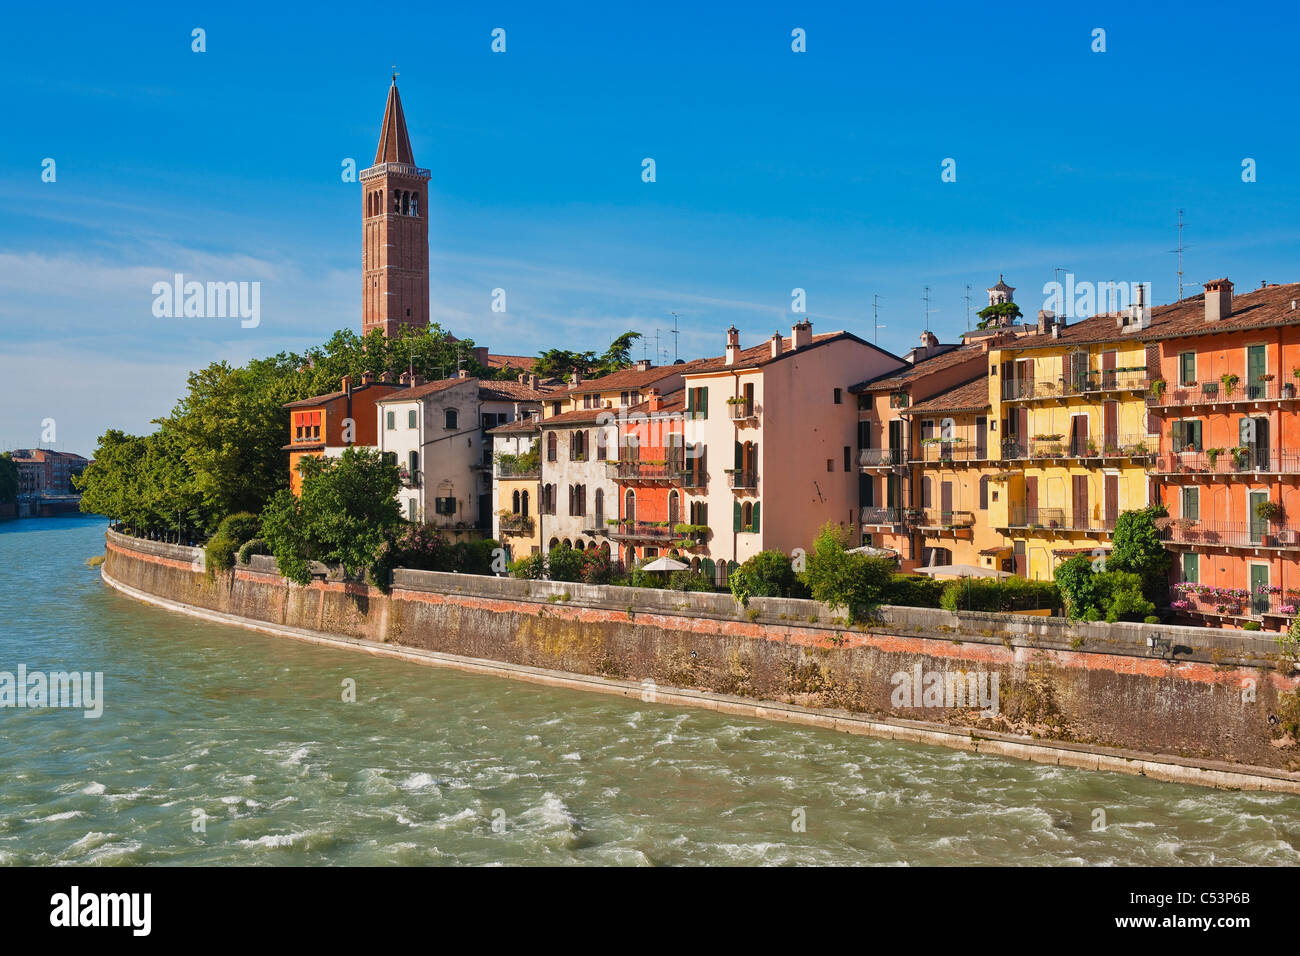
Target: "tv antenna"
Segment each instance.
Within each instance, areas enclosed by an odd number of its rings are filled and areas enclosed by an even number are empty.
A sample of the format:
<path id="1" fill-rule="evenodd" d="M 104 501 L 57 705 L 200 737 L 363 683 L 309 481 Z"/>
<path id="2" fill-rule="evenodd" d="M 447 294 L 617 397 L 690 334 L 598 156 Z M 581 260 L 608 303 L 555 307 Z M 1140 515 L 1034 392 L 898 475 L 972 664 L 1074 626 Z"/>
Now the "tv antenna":
<path id="1" fill-rule="evenodd" d="M 875 333 L 873 343 L 878 344 L 879 329 L 881 328 L 879 321 L 879 298 L 878 294 L 873 294 L 873 310 Z"/>
<path id="2" fill-rule="evenodd" d="M 679 313 L 672 311 L 670 313 L 674 320 L 674 327 L 671 333 L 673 337 L 674 347 L 673 358 L 675 364 L 679 358 L 678 351 L 678 347 L 680 331 L 678 327 Z"/>
<path id="3" fill-rule="evenodd" d="M 1181 302 L 1183 298 L 1184 288 L 1183 252 L 1187 247 L 1183 241 L 1183 232 L 1185 225 L 1183 218 L 1184 210 L 1180 208 L 1177 210 L 1178 216 L 1178 221 L 1177 225 L 1178 233 L 1178 246 L 1176 250 L 1169 250 L 1169 252 L 1177 254 L 1178 258 L 1178 300 Z"/>
<path id="4" fill-rule="evenodd" d="M 930 315 L 932 311 L 940 311 L 937 309 L 932 309 L 930 302 L 930 289 L 928 285 L 924 287 L 923 301 L 925 304 L 925 331 L 931 331 Z"/>
<path id="5" fill-rule="evenodd" d="M 971 332 L 970 310 L 971 294 L 971 287 L 968 283 L 965 287 L 965 293 L 964 297 L 966 312 L 966 317 L 967 331 Z"/>

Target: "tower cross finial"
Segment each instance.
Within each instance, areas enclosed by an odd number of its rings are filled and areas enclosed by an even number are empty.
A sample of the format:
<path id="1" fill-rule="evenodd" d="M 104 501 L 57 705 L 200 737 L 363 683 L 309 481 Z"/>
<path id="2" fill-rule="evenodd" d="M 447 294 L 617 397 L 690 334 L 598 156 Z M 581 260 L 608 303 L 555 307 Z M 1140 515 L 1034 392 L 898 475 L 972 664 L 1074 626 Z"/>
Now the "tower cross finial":
<path id="1" fill-rule="evenodd" d="M 392 67 L 392 80 L 394 84 L 397 77 L 400 75 L 395 64 Z"/>

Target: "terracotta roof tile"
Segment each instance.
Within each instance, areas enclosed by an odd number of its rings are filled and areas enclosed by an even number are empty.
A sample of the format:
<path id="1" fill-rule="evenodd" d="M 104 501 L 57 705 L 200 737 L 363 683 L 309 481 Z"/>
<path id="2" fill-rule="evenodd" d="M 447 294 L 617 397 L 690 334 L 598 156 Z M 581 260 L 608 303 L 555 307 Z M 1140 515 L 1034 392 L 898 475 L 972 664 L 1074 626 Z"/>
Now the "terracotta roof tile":
<path id="1" fill-rule="evenodd" d="M 375 158 L 374 165 L 389 163 L 415 164 L 400 98 L 394 79 L 389 91 L 380 138 Z"/>
<path id="2" fill-rule="evenodd" d="M 849 391 L 855 393 L 894 390 L 931 373 L 944 370 L 971 361 L 983 351 L 980 344 L 963 345 L 924 359 L 896 372 L 890 372 L 850 387 Z"/>
<path id="3" fill-rule="evenodd" d="M 991 407 L 987 379 L 982 373 L 980 376 L 934 396 L 907 409 L 903 410 L 903 414 L 911 415 L 938 412 L 982 411 Z"/>
<path id="4" fill-rule="evenodd" d="M 465 384 L 476 384 L 480 380 L 473 378 L 448 378 L 437 380 L 413 387 L 399 388 L 393 393 L 378 400 L 378 404 L 400 401 L 408 401 L 421 398 Z"/>

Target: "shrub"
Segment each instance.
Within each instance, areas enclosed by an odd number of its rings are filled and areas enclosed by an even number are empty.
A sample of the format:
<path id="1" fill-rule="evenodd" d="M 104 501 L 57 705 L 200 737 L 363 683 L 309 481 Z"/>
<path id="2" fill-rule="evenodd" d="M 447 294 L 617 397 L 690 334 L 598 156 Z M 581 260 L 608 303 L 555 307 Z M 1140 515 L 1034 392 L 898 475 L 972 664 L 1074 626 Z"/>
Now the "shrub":
<path id="1" fill-rule="evenodd" d="M 536 580 L 546 578 L 546 555 L 539 552 L 517 559 L 509 565 L 509 573 L 512 577 Z"/>
<path id="2" fill-rule="evenodd" d="M 911 574 L 895 573 L 891 577 L 882 600 L 883 604 L 911 607 L 939 607 L 940 596 L 949 582 L 940 581 L 928 576 Z"/>
<path id="3" fill-rule="evenodd" d="M 1065 600 L 1070 619 L 1092 621 L 1143 621 L 1150 616 L 1154 616 L 1155 606 L 1144 594 L 1144 578 L 1138 573 L 1119 570 L 1094 571 L 1093 560 L 1086 556 L 1075 556 L 1056 569 L 1055 579 Z M 1112 568 L 1115 562 L 1111 561 L 1105 567 Z"/>
<path id="4" fill-rule="evenodd" d="M 707 577 L 698 571 L 680 570 L 671 573 L 667 587 L 672 590 L 698 592 L 710 592 L 714 590 L 712 583 Z"/>
<path id="5" fill-rule="evenodd" d="M 747 605 L 750 597 L 787 597 L 798 584 L 790 558 L 778 550 L 765 550 L 745 561 L 729 577 L 729 586 L 734 597 L 743 605 Z"/>
<path id="6" fill-rule="evenodd" d="M 580 579 L 583 583 L 602 585 L 610 583 L 613 575 L 613 568 L 609 556 L 603 549 L 591 548 L 582 553 L 580 573 Z"/>
<path id="7" fill-rule="evenodd" d="M 1006 579 L 974 578 L 946 582 L 937 605 L 948 610 L 969 610 L 993 612 L 1004 612 L 1060 608 L 1062 603 L 1060 592 L 1055 582 L 1030 581 L 1023 578 L 1014 577 Z"/>
<path id="8" fill-rule="evenodd" d="M 1260 631 L 1262 628 L 1260 622 L 1250 621 L 1243 624 L 1243 630 L 1250 631 Z"/>
<path id="9" fill-rule="evenodd" d="M 1118 571 L 1108 571 L 1098 574 L 1103 592 L 1103 608 L 1106 621 L 1113 623 L 1120 620 L 1129 621 L 1140 621 L 1154 612 L 1155 608 L 1153 603 L 1143 596 L 1143 582 L 1141 576 L 1134 573 Z"/>
<path id="10" fill-rule="evenodd" d="M 451 547 L 450 564 L 447 570 L 468 574 L 490 575 L 495 554 L 500 547 L 499 543 L 492 539 L 478 539 L 458 542 Z"/>
<path id="11" fill-rule="evenodd" d="M 580 580 L 583 558 L 583 552 L 578 551 L 567 545 L 561 544 L 551 549 L 547 558 L 547 570 L 548 576 L 552 581 L 575 582 Z"/>
<path id="12" fill-rule="evenodd" d="M 260 521 L 259 516 L 246 512 L 239 512 L 228 516 L 221 521 L 216 531 L 206 544 L 206 559 L 207 567 L 212 570 L 229 570 L 234 566 L 236 554 L 243 543 L 253 538 L 259 533 Z"/>
<path id="13" fill-rule="evenodd" d="M 1144 509 L 1124 511 L 1119 515 L 1112 541 L 1112 551 L 1105 561 L 1104 570 L 1136 573 L 1140 576 L 1143 596 L 1150 601 L 1164 605 L 1168 600 L 1168 575 L 1172 560 L 1171 554 L 1164 546 L 1154 522 L 1159 518 L 1168 517 L 1168 510 L 1162 505 L 1153 505 Z"/>
<path id="14" fill-rule="evenodd" d="M 268 548 L 264 539 L 260 538 L 252 538 L 245 543 L 239 550 L 238 555 L 238 559 L 241 564 L 248 565 L 252 555 L 264 555 L 270 553 Z"/>

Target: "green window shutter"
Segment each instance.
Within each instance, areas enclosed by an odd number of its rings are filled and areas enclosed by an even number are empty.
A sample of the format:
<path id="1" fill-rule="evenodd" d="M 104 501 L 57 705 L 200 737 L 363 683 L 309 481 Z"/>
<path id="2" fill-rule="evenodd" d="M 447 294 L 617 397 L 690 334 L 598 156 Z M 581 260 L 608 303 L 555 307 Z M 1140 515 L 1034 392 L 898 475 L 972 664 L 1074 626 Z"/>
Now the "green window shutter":
<path id="1" fill-rule="evenodd" d="M 1183 423 L 1180 421 L 1174 421 L 1171 427 L 1171 441 L 1173 453 L 1177 453 L 1182 451 L 1183 443 L 1183 431 L 1182 427 Z"/>
<path id="2" fill-rule="evenodd" d="M 740 442 L 734 442 L 734 467 L 736 471 L 740 471 L 743 467 L 743 448 Z"/>
<path id="3" fill-rule="evenodd" d="M 756 533 L 760 531 L 760 502 L 755 502 L 753 506 L 752 519 L 752 527 L 750 530 Z"/>
<path id="4" fill-rule="evenodd" d="M 737 500 L 733 502 L 733 530 L 739 533 L 742 529 L 742 511 L 740 502 Z"/>
<path id="5" fill-rule="evenodd" d="M 701 419 L 707 419 L 708 415 L 708 394 L 709 388 L 706 386 L 700 389 L 700 406 L 697 410 L 699 414 L 698 417 Z"/>
<path id="6" fill-rule="evenodd" d="M 687 420 L 692 420 L 694 416 L 695 394 L 697 389 L 691 388 L 687 390 L 686 416 Z"/>

